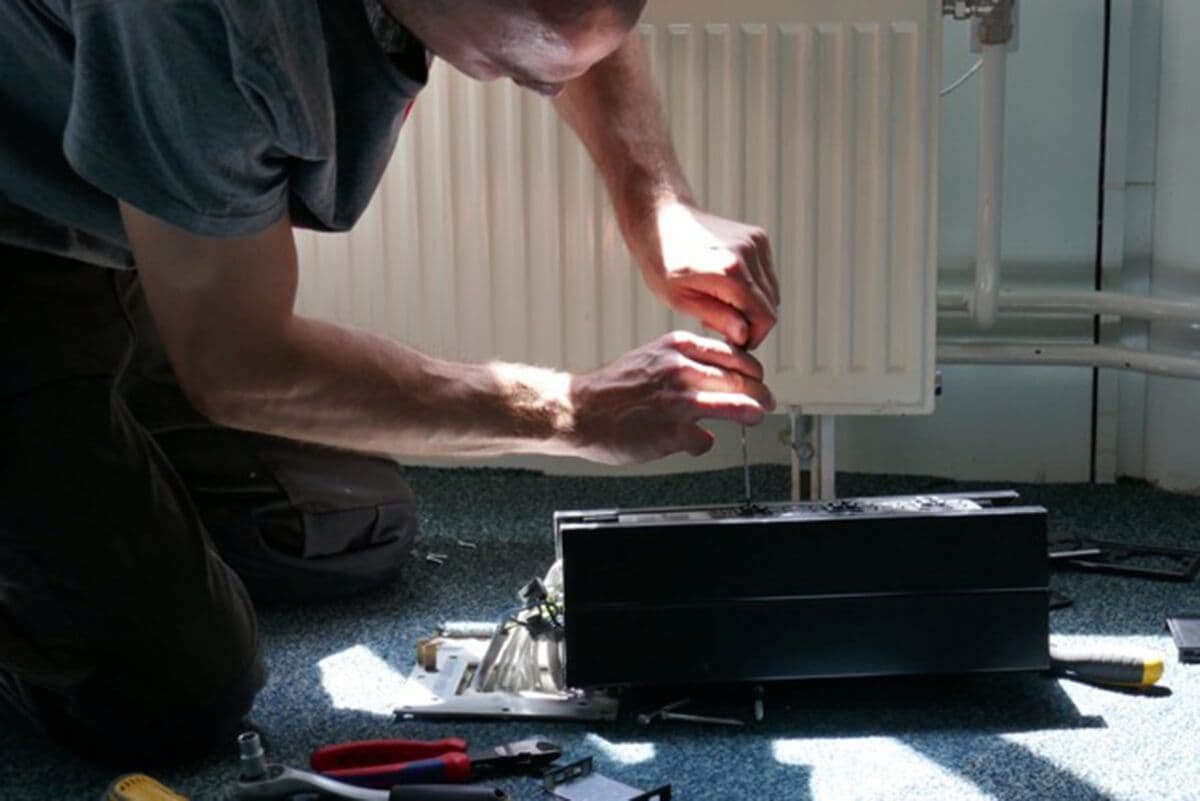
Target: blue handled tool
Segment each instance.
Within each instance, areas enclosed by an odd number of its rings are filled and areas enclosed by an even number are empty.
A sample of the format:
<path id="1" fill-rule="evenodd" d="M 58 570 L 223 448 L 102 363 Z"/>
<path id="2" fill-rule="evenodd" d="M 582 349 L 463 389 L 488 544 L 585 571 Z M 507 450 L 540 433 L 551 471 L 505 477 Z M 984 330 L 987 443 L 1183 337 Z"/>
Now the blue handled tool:
<path id="1" fill-rule="evenodd" d="M 416 784 L 393 786 L 387 789 L 370 789 L 349 784 L 327 777 L 267 762 L 258 735 L 252 731 L 239 735 L 240 769 L 233 795 L 237 801 L 287 801 L 295 797 L 328 799 L 332 801 L 510 801 L 510 796 L 500 788 L 492 787 L 437 784 L 420 785 Z"/>
<path id="2" fill-rule="evenodd" d="M 492 776 L 526 772 L 538 772 L 561 756 L 563 750 L 556 744 L 539 740 L 526 740 L 470 752 L 466 740 L 450 738 L 438 741 L 387 739 L 357 741 L 320 747 L 312 754 L 310 766 L 322 775 L 358 786 L 384 788 L 409 784 L 459 783 Z"/>

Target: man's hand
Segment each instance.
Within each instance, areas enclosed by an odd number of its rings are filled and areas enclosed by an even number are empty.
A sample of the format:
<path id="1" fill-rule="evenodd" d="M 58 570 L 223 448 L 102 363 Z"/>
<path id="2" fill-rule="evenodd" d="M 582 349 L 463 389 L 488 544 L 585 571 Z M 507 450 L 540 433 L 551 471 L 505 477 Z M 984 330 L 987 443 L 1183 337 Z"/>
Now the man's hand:
<path id="1" fill-rule="evenodd" d="M 707 328 L 724 336 L 726 340 L 748 349 L 757 348 L 773 327 L 780 298 L 768 237 L 763 229 L 708 214 L 681 202 L 670 202 L 660 206 L 655 216 L 629 230 L 630 245 L 641 266 L 647 285 L 671 308 L 696 318 Z"/>
<path id="2" fill-rule="evenodd" d="M 763 366 L 749 354 L 724 342 L 679 330 L 626 354 L 607 366 L 572 379 L 570 394 L 573 411 L 573 452 L 590 460 L 613 464 L 643 462 L 681 451 L 698 456 L 712 448 L 713 435 L 698 424 L 701 419 L 729 419 L 753 426 L 775 407 L 773 396 L 762 382 Z"/>

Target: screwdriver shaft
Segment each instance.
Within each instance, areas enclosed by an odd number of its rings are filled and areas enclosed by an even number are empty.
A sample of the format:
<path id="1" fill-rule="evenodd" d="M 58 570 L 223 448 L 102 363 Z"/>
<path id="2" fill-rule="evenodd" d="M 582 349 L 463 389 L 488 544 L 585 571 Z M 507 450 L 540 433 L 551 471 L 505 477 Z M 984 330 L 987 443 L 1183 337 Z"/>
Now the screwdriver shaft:
<path id="1" fill-rule="evenodd" d="M 722 725 L 740 727 L 745 725 L 744 721 L 736 719 L 670 712 L 665 712 L 661 714 L 661 718 L 666 721 L 690 722 L 694 723 Z"/>
<path id="2" fill-rule="evenodd" d="M 749 506 L 752 502 L 752 493 L 748 454 L 748 450 L 746 432 L 746 427 L 743 423 L 741 426 L 741 444 L 743 463 L 745 502 Z"/>

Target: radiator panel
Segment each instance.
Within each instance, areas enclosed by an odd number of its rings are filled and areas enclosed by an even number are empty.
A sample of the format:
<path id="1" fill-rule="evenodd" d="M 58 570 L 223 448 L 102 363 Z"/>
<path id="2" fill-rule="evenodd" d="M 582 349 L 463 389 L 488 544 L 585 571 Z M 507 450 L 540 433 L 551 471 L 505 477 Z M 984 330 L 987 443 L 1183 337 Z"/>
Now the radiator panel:
<path id="1" fill-rule="evenodd" d="M 717 2 L 713 0 L 651 0 L 641 30 L 681 162 L 706 210 L 764 225 L 770 233 L 784 298 L 779 325 L 759 352 L 778 400 L 813 413 L 915 413 L 933 409 L 937 108 L 941 39 L 940 4 L 933 0 L 832 0 Z M 351 235 L 298 234 L 302 273 L 300 307 L 305 313 L 360 324 L 441 356 L 474 361 L 497 358 L 588 370 L 672 328 L 699 329 L 695 322 L 669 312 L 644 286 L 626 251 L 606 196 L 584 148 L 558 120 L 550 103 L 507 82 L 479 84 L 438 63 L 404 130 L 396 154 L 372 205 Z"/>

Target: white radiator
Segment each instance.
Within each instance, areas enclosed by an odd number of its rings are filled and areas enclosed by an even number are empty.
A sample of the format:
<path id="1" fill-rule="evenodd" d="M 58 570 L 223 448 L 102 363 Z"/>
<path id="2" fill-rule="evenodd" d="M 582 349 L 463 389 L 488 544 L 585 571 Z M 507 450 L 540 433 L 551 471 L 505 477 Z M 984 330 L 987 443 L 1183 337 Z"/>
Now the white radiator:
<path id="1" fill-rule="evenodd" d="M 764 225 L 770 233 L 784 298 L 779 325 L 760 351 L 778 401 L 818 414 L 914 413 L 931 411 L 934 379 L 936 166 L 941 40 L 940 0 L 650 0 L 642 29 L 679 156 L 697 194 L 708 210 Z M 697 329 L 692 322 L 668 313 L 645 287 L 626 252 L 601 183 L 582 145 L 558 119 L 550 102 L 505 82 L 479 84 L 436 62 L 427 90 L 418 98 L 382 187 L 351 235 L 299 234 L 302 312 L 360 324 L 441 356 L 466 360 L 506 359 L 587 370 L 674 327 Z"/>

